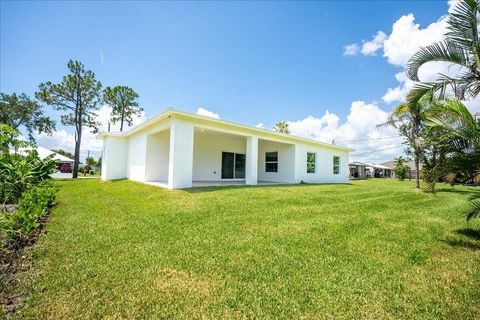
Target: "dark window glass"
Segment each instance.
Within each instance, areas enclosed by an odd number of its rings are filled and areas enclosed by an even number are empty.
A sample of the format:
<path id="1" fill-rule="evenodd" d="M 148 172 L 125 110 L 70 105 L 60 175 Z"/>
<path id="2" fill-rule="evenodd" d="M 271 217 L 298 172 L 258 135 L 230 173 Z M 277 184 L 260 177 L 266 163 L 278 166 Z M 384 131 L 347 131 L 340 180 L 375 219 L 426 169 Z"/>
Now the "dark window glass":
<path id="1" fill-rule="evenodd" d="M 278 172 L 278 163 L 270 162 L 271 163 L 266 163 L 266 170 L 264 171 L 269 172 Z"/>
<path id="2" fill-rule="evenodd" d="M 278 172 L 278 152 L 267 152 L 265 158 L 265 172 Z"/>
<path id="3" fill-rule="evenodd" d="M 245 154 L 235 154 L 235 178 L 237 178 L 241 179 L 245 178 Z"/>
<path id="4" fill-rule="evenodd" d="M 278 152 L 267 152 L 266 155 L 266 162 L 278 162 Z"/>
<path id="5" fill-rule="evenodd" d="M 221 175 L 222 179 L 232 179 L 234 176 L 234 153 L 224 152 L 222 154 L 222 171 Z"/>

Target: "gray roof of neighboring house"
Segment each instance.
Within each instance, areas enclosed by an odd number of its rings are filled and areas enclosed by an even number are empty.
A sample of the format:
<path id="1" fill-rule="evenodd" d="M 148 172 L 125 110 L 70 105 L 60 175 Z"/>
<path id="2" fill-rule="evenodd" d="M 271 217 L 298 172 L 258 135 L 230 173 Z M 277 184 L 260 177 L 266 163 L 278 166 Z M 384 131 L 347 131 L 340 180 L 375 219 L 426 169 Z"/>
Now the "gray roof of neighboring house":
<path id="1" fill-rule="evenodd" d="M 390 168 L 393 169 L 395 165 L 394 162 L 394 160 L 390 160 L 392 161 L 388 161 L 380 164 L 382 165 Z M 412 169 L 415 169 L 415 165 L 414 161 L 410 160 L 411 161 L 407 161 L 406 164 L 407 165 Z M 422 165 L 420 162 L 420 169 L 422 169 Z"/>

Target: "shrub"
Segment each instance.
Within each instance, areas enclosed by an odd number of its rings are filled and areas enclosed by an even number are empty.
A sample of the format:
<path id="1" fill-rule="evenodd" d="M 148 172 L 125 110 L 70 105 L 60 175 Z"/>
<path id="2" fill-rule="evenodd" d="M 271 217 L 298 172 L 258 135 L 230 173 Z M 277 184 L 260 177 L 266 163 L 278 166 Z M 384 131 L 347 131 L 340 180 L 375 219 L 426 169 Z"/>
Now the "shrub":
<path id="1" fill-rule="evenodd" d="M 37 152 L 34 150 L 29 152 L 27 156 L 23 156 L 16 154 L 11 155 L 3 154 L 0 157 L 0 181 L 3 181 L 0 185 L 0 203 L 16 204 L 24 192 L 29 190 L 43 181 L 50 179 L 50 174 L 52 174 L 56 168 L 57 162 L 51 158 L 40 159 Z"/>
<path id="2" fill-rule="evenodd" d="M 394 171 L 397 178 L 401 181 L 405 180 L 406 176 L 407 178 L 407 174 L 410 170 L 410 167 L 406 165 L 403 164 L 395 166 Z"/>
<path id="3" fill-rule="evenodd" d="M 6 125 L 0 123 L 0 203 L 5 204 L 16 204 L 24 192 L 29 190 L 36 185 L 49 178 L 57 166 L 57 162 L 51 157 L 40 159 L 32 143 L 18 139 L 19 134 L 18 130 L 13 129 Z M 20 150 L 22 154 L 16 152 Z M 15 153 L 11 154 L 14 149 Z"/>
<path id="4" fill-rule="evenodd" d="M 94 170 L 90 170 L 89 173 L 90 175 L 94 175 L 95 174 Z"/>
<path id="5" fill-rule="evenodd" d="M 38 227 L 40 219 L 44 217 L 48 212 L 49 208 L 53 205 L 56 197 L 57 188 L 48 183 L 45 182 L 24 193 L 19 201 L 18 210 L 4 215 L 1 222 L 1 229 L 3 229 L 9 239 L 14 241 L 27 239 L 31 234 L 34 229 Z"/>

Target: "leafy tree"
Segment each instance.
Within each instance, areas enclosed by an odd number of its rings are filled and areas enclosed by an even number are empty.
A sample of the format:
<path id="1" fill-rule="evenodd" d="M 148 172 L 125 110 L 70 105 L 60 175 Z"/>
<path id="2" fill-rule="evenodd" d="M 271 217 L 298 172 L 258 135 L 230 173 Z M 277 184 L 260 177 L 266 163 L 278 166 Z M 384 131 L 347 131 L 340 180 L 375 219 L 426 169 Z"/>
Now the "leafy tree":
<path id="1" fill-rule="evenodd" d="M 87 157 L 86 160 L 86 164 L 91 167 L 96 166 L 97 162 L 93 157 Z"/>
<path id="2" fill-rule="evenodd" d="M 51 150 L 54 152 L 58 154 L 62 155 L 71 159 L 73 159 L 75 155 L 70 152 L 60 149 L 55 149 L 57 150 Z"/>
<path id="3" fill-rule="evenodd" d="M 424 124 L 428 111 L 432 108 L 437 105 L 437 101 L 424 98 L 418 101 L 412 101 L 400 104 L 393 111 L 390 115 L 388 121 L 380 126 L 391 125 L 399 129 L 400 134 L 405 138 L 407 145 L 413 149 L 416 174 L 416 188 L 420 189 L 420 172 L 419 168 L 422 155 L 422 146 L 421 133 L 425 126 Z"/>
<path id="4" fill-rule="evenodd" d="M 427 121 L 427 125 L 432 128 L 439 128 L 445 130 L 448 134 L 450 138 L 448 142 L 448 152 L 444 158 L 430 171 L 427 177 L 430 190 L 434 191 L 436 181 L 441 177 L 447 177 L 448 181 L 453 184 L 457 178 L 462 177 L 467 181 L 480 180 L 478 173 L 480 170 L 480 120 L 476 119 L 461 102 L 454 100 L 446 100 L 443 106 L 436 109 L 428 115 Z"/>
<path id="5" fill-rule="evenodd" d="M 406 164 L 406 159 L 402 157 L 404 156 L 400 156 L 396 158 L 394 158 L 394 165 L 397 166 L 401 166 L 405 164 Z"/>
<path id="6" fill-rule="evenodd" d="M 430 96 L 439 91 L 440 98 L 444 98 L 447 87 L 451 87 L 456 97 L 461 100 L 471 97 L 477 96 L 480 92 L 480 41 L 478 24 L 480 20 L 480 6 L 478 0 L 462 0 L 449 15 L 447 22 L 448 31 L 445 35 L 445 40 L 434 43 L 419 50 L 408 62 L 406 68 L 406 74 L 411 80 L 419 81 L 418 75 L 418 71 L 421 66 L 426 63 L 439 61 L 454 64 L 460 67 L 461 73 L 453 77 L 441 73 L 435 82 L 423 82 L 415 86 L 407 96 L 407 101 L 414 103 L 426 94 Z"/>
<path id="7" fill-rule="evenodd" d="M 33 131 L 50 134 L 55 130 L 55 122 L 45 115 L 41 105 L 36 101 L 33 100 L 24 93 L 18 95 L 14 93 L 10 95 L 2 93 L 0 93 L 0 122 L 7 125 L 13 129 L 20 130 L 21 126 L 26 129 L 30 140 L 34 142 Z"/>
<path id="8" fill-rule="evenodd" d="M 115 123 L 120 122 L 120 131 L 123 131 L 124 122 L 131 126 L 133 120 L 133 116 L 139 116 L 143 110 L 138 104 L 138 99 L 139 95 L 135 91 L 129 87 L 125 86 L 116 86 L 112 88 L 108 86 L 104 91 L 103 96 L 104 102 L 112 107 L 111 121 L 115 124 Z"/>
<path id="9" fill-rule="evenodd" d="M 461 102 L 454 100 L 446 100 L 445 105 L 429 115 L 427 125 L 433 128 L 439 128 L 448 132 L 450 138 L 448 142 L 449 150 L 448 154 L 434 167 L 428 172 L 427 179 L 429 191 L 435 192 L 435 185 L 439 178 L 442 177 L 452 184 L 460 177 L 467 182 L 473 182 L 480 183 L 480 119 L 475 118 Z M 467 220 L 480 217 L 480 195 L 472 197 L 470 206 L 466 211 L 466 216 Z"/>
<path id="10" fill-rule="evenodd" d="M 290 134 L 289 125 L 287 122 L 283 121 L 280 121 L 275 124 L 274 129 L 277 132 L 285 134 Z"/>
<path id="11" fill-rule="evenodd" d="M 403 162 L 401 162 L 395 164 L 394 171 L 397 178 L 401 181 L 405 180 L 407 173 L 408 172 L 410 171 L 410 167 Z"/>
<path id="12" fill-rule="evenodd" d="M 73 178 L 78 178 L 78 171 L 82 133 L 84 126 L 93 129 L 94 133 L 98 131 L 98 124 L 95 120 L 96 115 L 94 111 L 98 110 L 98 105 L 101 101 L 101 83 L 95 79 L 95 75 L 91 70 L 86 70 L 82 62 L 70 60 L 67 65 L 70 73 L 63 77 L 62 82 L 54 84 L 49 81 L 39 85 L 39 90 L 36 94 L 37 98 L 46 103 L 53 106 L 58 110 L 66 111 L 67 113 L 61 116 L 61 120 L 62 124 L 75 126 L 75 142 L 74 161 Z"/>
<path id="13" fill-rule="evenodd" d="M 34 143 L 18 139 L 20 132 L 17 130 L 12 128 L 6 124 L 0 123 L 0 156 L 6 156 L 10 154 L 10 150 L 12 149 L 16 150 L 20 148 L 26 148 L 34 146 Z"/>

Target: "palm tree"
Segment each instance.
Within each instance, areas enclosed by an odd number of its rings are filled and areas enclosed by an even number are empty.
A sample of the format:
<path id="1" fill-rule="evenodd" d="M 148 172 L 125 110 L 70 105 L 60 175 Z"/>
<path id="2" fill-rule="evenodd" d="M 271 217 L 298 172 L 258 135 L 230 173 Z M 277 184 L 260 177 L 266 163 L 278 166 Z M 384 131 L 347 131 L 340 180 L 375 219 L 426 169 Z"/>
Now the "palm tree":
<path id="1" fill-rule="evenodd" d="M 290 134 L 289 125 L 287 122 L 283 121 L 280 121 L 275 124 L 274 129 L 277 132 L 285 134 Z"/>
<path id="2" fill-rule="evenodd" d="M 480 120 L 476 119 L 469 111 L 464 104 L 456 100 L 447 99 L 442 106 L 432 110 L 427 116 L 426 123 L 429 127 L 444 129 L 451 137 L 449 140 L 449 150 L 451 150 L 449 157 L 432 170 L 431 178 L 433 185 L 439 177 L 449 174 L 452 184 L 456 175 L 461 174 L 475 180 L 480 180 Z"/>
<path id="3" fill-rule="evenodd" d="M 403 103 L 397 106 L 390 115 L 388 121 L 378 126 L 390 125 L 399 129 L 400 134 L 404 136 L 408 143 L 414 150 L 414 158 L 416 174 L 416 188 L 420 190 L 420 159 L 422 154 L 421 133 L 427 113 L 432 107 L 436 105 L 437 101 L 424 98 L 415 102 L 409 102 Z"/>
<path id="4" fill-rule="evenodd" d="M 435 127 L 443 129 L 452 137 L 449 142 L 450 154 L 427 174 L 427 180 L 430 191 L 435 192 L 435 185 L 440 177 L 446 177 L 448 182 L 453 185 L 457 176 L 462 175 L 468 180 L 472 180 L 476 182 L 480 182 L 480 120 L 471 114 L 464 104 L 455 100 L 446 100 L 444 105 L 437 110 L 433 110 L 427 117 L 426 124 L 431 127 Z M 471 206 L 466 213 L 467 220 L 480 216 L 480 202 L 479 197 L 474 197 L 471 202 Z"/>
<path id="5" fill-rule="evenodd" d="M 414 81 L 420 81 L 418 77 L 418 70 L 424 64 L 430 62 L 446 62 L 459 66 L 459 73 L 454 77 L 442 74 L 433 82 L 423 82 L 416 85 L 410 92 L 407 97 L 407 101 L 413 103 L 419 100 L 422 96 L 427 95 L 431 97 L 438 92 L 440 93 L 440 98 L 444 98 L 447 87 L 451 87 L 456 97 L 460 100 L 476 97 L 480 92 L 480 44 L 478 24 L 480 19 L 480 6 L 478 0 L 462 0 L 449 15 L 448 20 L 448 31 L 445 35 L 445 40 L 434 43 L 419 50 L 409 61 L 406 66 L 406 73 L 409 78 Z"/>
<path id="6" fill-rule="evenodd" d="M 403 156 L 398 156 L 400 157 L 394 158 L 394 165 L 397 166 L 401 166 L 405 164 L 407 159 L 403 158 Z"/>

